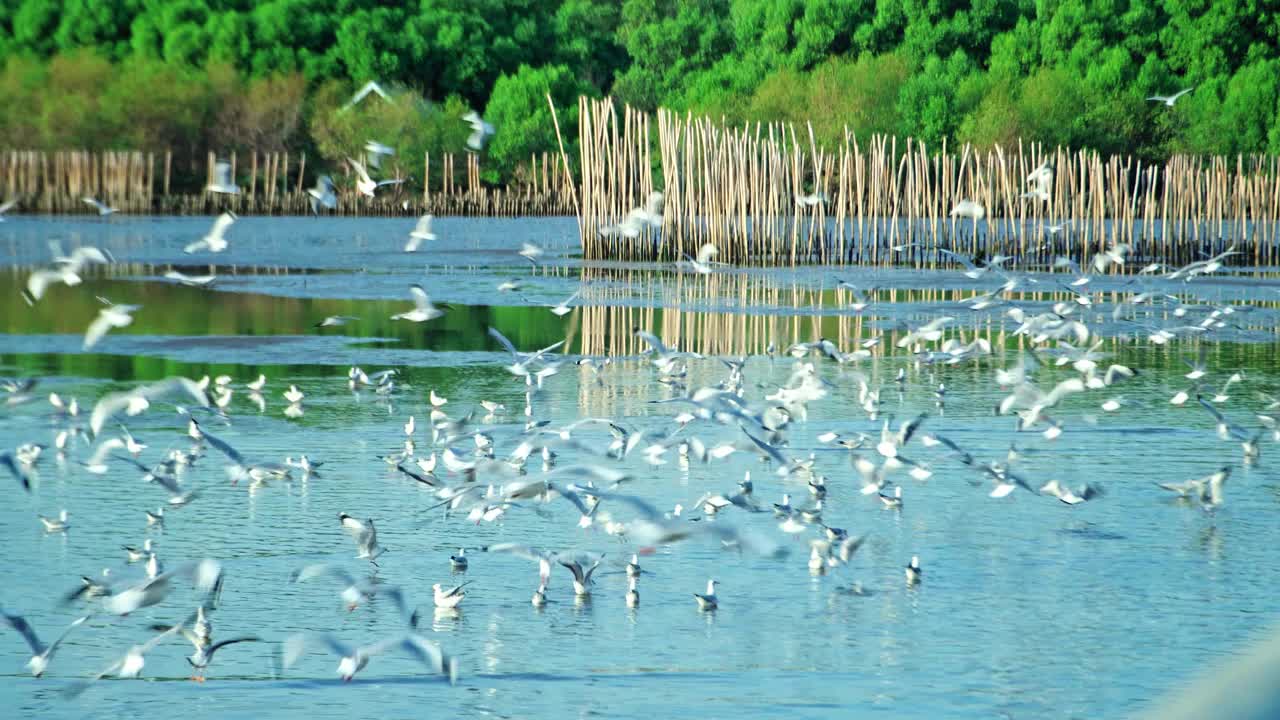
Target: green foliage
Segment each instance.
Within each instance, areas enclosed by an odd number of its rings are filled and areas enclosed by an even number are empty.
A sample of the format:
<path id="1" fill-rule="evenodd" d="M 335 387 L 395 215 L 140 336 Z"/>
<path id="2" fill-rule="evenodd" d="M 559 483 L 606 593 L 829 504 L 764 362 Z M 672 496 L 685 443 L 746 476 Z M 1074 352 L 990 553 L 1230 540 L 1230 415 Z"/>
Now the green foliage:
<path id="1" fill-rule="evenodd" d="M 1162 158 L 1173 152 L 1280 152 L 1280 11 L 1259 0 L 421 0 L 409 3 L 361 0 L 11 0 L 0 3 L 1 133 L 16 146 L 122 147 L 143 142 L 198 148 L 317 148 L 332 161 L 358 150 L 365 138 L 334 115 L 354 89 L 371 80 L 402 90 L 390 107 L 369 106 L 351 114 L 375 113 L 382 143 L 405 137 L 406 151 L 462 152 L 467 127 L 453 116 L 483 106 L 498 129 L 484 166 L 489 180 L 509 179 L 529 153 L 557 150 L 540 94 L 550 88 L 572 126 L 574 93 L 607 94 L 648 111 L 660 106 L 709 114 L 736 123 L 763 120 L 809 121 L 819 143 L 842 143 L 845 129 L 984 145 L 1031 141 Z M 1195 87 L 1172 108 L 1145 99 Z"/>
<path id="2" fill-rule="evenodd" d="M 349 98 L 349 91 L 340 84 L 328 84 L 317 93 L 310 129 L 318 151 L 337 166 L 346 156 L 361 160 L 364 145 L 370 138 L 393 147 L 397 154 L 382 161 L 382 176 L 422 177 L 424 152 L 432 155 L 432 185 L 438 186 L 440 156 L 446 152 L 461 152 L 471 129 L 461 118 L 469 111 L 466 104 L 459 96 L 452 96 L 439 103 L 426 102 L 414 92 L 402 89 L 392 92 L 387 101 L 371 94 L 362 104 L 347 108 L 343 107 Z"/>
<path id="3" fill-rule="evenodd" d="M 576 130 L 578 115 L 577 97 L 591 93 L 591 88 L 575 78 L 567 66 L 559 64 L 535 69 L 523 64 L 515 74 L 499 77 L 483 116 L 498 129 L 487 146 L 486 172 L 494 173 L 488 179 L 495 181 L 502 177 L 510 177 L 532 154 L 558 147 L 554 125 L 547 99 L 548 92 L 556 105 L 556 111 L 566 143 L 566 152 L 571 160 L 576 157 Z"/>

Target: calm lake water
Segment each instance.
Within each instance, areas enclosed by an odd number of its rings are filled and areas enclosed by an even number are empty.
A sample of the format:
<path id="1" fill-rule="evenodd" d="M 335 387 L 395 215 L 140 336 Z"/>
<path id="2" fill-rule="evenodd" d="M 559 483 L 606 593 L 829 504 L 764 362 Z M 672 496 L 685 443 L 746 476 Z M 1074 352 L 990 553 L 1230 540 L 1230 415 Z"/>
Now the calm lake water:
<path id="1" fill-rule="evenodd" d="M 213 622 L 216 640 L 251 634 L 273 642 L 300 631 L 328 631 L 353 644 L 371 643 L 403 629 L 394 607 L 381 598 L 347 613 L 328 579 L 290 583 L 290 573 L 317 560 L 368 573 L 335 519 L 339 511 L 375 519 L 386 553 L 377 574 L 423 607 L 422 631 L 460 659 L 461 678 L 452 688 L 400 653 L 379 656 L 348 686 L 335 677 L 336 659 L 317 649 L 278 675 L 275 642 L 239 644 L 220 650 L 204 684 L 190 683 L 186 642 L 163 643 L 148 655 L 142 681 L 103 681 L 72 700 L 59 692 L 106 667 L 156 623 L 181 621 L 199 601 L 185 584 L 163 603 L 122 618 L 96 616 L 69 637 L 43 680 L 25 673 L 28 650 L 16 632 L 0 631 L 0 698 L 16 717 L 105 717 L 182 714 L 187 717 L 350 716 L 669 717 L 1125 717 L 1229 656 L 1276 621 L 1278 478 L 1270 437 L 1258 465 L 1242 466 L 1240 444 L 1218 439 L 1213 418 L 1195 402 L 1169 403 L 1202 352 L 1213 389 L 1241 371 L 1221 411 L 1248 428 L 1279 387 L 1276 278 L 1264 271 L 1233 271 L 1187 284 L 1155 279 L 1150 287 L 1179 299 L 1138 309 L 1137 322 L 1112 319 L 1114 301 L 1138 289 L 1125 278 L 1095 278 L 1093 307 L 1080 310 L 1105 340 L 1099 352 L 1140 372 L 1129 382 L 1071 396 L 1052 412 L 1066 431 L 1052 442 L 991 410 L 1005 394 L 992 378 L 1030 352 L 1001 308 L 972 312 L 956 302 L 1003 282 L 958 273 L 827 268 L 726 270 L 707 277 L 651 265 L 584 265 L 576 256 L 576 226 L 571 219 L 437 219 L 438 241 L 411 255 L 399 251 L 413 222 L 380 219 L 244 218 L 232 226 L 226 253 L 192 257 L 181 248 L 207 231 L 210 218 L 20 219 L 0 223 L 0 376 L 39 377 L 38 401 L 0 410 L 0 448 L 51 442 L 60 426 L 44 396 L 76 397 L 85 413 L 103 393 L 174 375 L 233 377 L 229 425 L 210 419 L 205 426 L 251 458 L 278 462 L 301 453 L 325 464 L 318 475 L 252 489 L 227 482 L 221 457 L 211 451 L 182 477 L 201 496 L 155 529 L 143 517 L 166 497 L 123 462 L 99 476 L 80 466 L 93 450 L 83 442 L 61 457 L 46 449 L 30 496 L 12 484 L 0 512 L 8 549 L 0 559 L 0 606 L 27 617 L 47 641 L 86 609 L 56 602 L 85 575 L 129 575 L 121 547 L 152 539 L 165 565 L 211 556 L 225 563 L 228 581 Z M 632 328 L 643 327 L 684 348 L 724 357 L 747 355 L 745 398 L 757 403 L 788 380 L 794 360 L 764 350 L 826 336 L 846 351 L 883 332 L 871 359 L 841 365 L 813 359 L 829 391 L 789 432 L 787 454 L 812 459 L 829 487 L 822 518 L 869 539 L 849 565 L 816 577 L 806 568 L 810 534 L 784 535 L 772 515 L 725 511 L 714 520 L 767 534 L 789 551 L 781 560 L 724 550 L 709 536 L 659 548 L 643 560 L 640 607 L 625 607 L 627 543 L 576 524 L 578 513 L 566 502 L 511 508 L 500 522 L 475 525 L 432 508 L 438 501 L 377 458 L 403 449 L 405 420 L 415 415 L 417 455 L 430 455 L 428 392 L 449 398 L 444 410 L 459 418 L 486 400 L 505 403 L 507 413 L 477 421 L 505 458 L 524 436 L 525 385 L 503 369 L 512 359 L 485 331 L 492 325 L 525 351 L 564 341 L 568 359 L 608 353 L 615 361 L 600 373 L 566 362 L 534 401 L 535 416 L 558 428 L 582 417 L 608 417 L 633 430 L 673 431 L 679 390 L 660 382 Z M 1020 491 L 1000 500 L 988 497 L 991 483 L 935 447 L 904 450 L 934 472 L 925 482 L 898 473 L 905 505 L 897 512 L 862 494 L 850 451 L 817 440 L 826 431 L 877 434 L 884 417 L 906 418 L 927 412 L 925 429 L 949 437 L 982 461 L 1003 461 L 1013 443 L 1023 455 L 1016 466 L 1032 483 L 1101 484 L 1106 495 L 1075 507 Z M 813 503 L 804 482 L 780 477 L 750 452 L 689 466 L 670 452 L 655 466 L 638 449 L 618 466 L 635 476 L 623 489 L 668 510 L 711 491 L 729 494 L 749 471 L 759 503 Z M 546 608 L 531 607 L 536 565 L 478 549 L 500 541 L 606 553 L 590 602 L 575 602 L 567 570 L 554 569 Z M 924 365 L 893 343 L 905 330 L 942 314 L 957 318 L 947 337 L 990 339 L 994 355 L 955 365 Z M 118 264 L 89 270 L 79 287 L 55 286 L 32 308 L 18 294 L 32 268 L 50 262 L 50 241 L 109 249 Z M 128 424 L 149 462 L 188 444 L 184 420 L 161 402 Z M 1210 515 L 1153 485 L 1201 477 L 1233 465 L 1224 507 Z M 1250 305 L 1211 337 L 1152 345 L 1149 326 L 1191 325 L 1217 304 Z M 82 331 L 102 306 L 96 297 L 142 305 L 133 322 L 83 353 Z M 1070 297 L 1057 276 L 1040 272 L 1012 298 L 1032 314 Z M 400 369 L 399 389 L 389 397 L 347 389 L 351 366 Z M 409 308 L 410 283 L 421 283 L 447 314 L 422 325 L 388 319 Z M 431 613 L 431 584 L 472 580 L 458 614 Z M 725 379 L 726 365 L 710 357 L 688 362 L 689 389 Z M 882 414 L 874 421 L 858 406 L 858 372 L 882 389 Z M 880 289 L 871 307 L 854 313 L 836 278 Z M 171 268 L 219 275 L 213 289 L 184 287 L 160 277 Z M 712 444 L 743 438 L 735 426 L 696 424 L 685 430 Z M 720 610 L 700 613 L 692 598 L 712 576 L 719 581 Z M 47 536 L 36 518 L 66 508 L 73 529 Z M 281 393 L 293 383 L 306 394 L 301 417 L 287 417 Z M 601 449 L 611 438 L 602 425 L 583 425 L 572 436 Z M 1036 381 L 1045 388 L 1075 373 L 1046 359 Z M 242 387 L 261 373 L 269 377 L 260 409 Z M 902 566 L 920 555 L 926 580 L 908 588 Z M 471 549 L 466 575 L 451 573 L 449 556 L 461 546 Z M 564 444 L 557 465 L 600 461 Z M 536 267 L 516 253 L 524 241 L 548 251 Z M 344 327 L 313 329 L 328 314 L 359 317 Z M 556 317 L 548 308 L 580 290 L 571 313 Z M 1100 409 L 1109 397 L 1126 403 L 1118 413 Z"/>

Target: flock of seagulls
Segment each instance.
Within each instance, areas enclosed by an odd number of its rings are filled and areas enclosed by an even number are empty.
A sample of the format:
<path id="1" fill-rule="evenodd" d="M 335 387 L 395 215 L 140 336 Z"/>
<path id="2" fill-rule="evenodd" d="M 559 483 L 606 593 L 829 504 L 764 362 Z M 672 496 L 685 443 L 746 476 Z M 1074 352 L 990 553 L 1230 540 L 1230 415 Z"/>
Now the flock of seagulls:
<path id="1" fill-rule="evenodd" d="M 1016 272 L 1007 258 L 974 259 L 946 250 L 968 281 L 999 285 L 845 348 L 826 337 L 769 349 L 765 357 L 709 358 L 636 327 L 634 334 L 647 348 L 640 368 L 669 392 L 642 417 L 586 417 L 554 423 L 545 391 L 570 361 L 589 368 L 604 393 L 615 357 L 568 357 L 562 341 L 540 349 L 523 349 L 492 327 L 486 332 L 510 357 L 505 369 L 525 403 L 517 415 L 491 398 L 444 396 L 411 387 L 396 368 L 371 373 L 352 366 L 341 390 L 421 404 L 424 413 L 393 419 L 404 439 L 379 456 L 405 489 L 429 494 L 457 553 L 435 559 L 439 571 L 467 575 L 467 581 L 430 584 L 435 613 L 465 613 L 467 598 L 490 591 L 484 582 L 498 556 L 511 556 L 537 566 L 527 585 L 535 609 L 569 596 L 578 603 L 599 595 L 598 574 L 625 573 L 626 589 L 615 601 L 638 612 L 649 565 L 680 559 L 681 545 L 699 543 L 723 551 L 723 564 L 748 554 L 778 563 L 804 562 L 815 577 L 852 575 L 871 534 L 834 526 L 841 511 L 828 489 L 843 484 L 876 512 L 910 514 L 912 495 L 927 493 L 940 475 L 962 478 L 993 503 L 1020 495 L 1067 509 L 1108 500 L 1103 482 L 1095 478 L 1076 487 L 1059 478 L 1032 479 L 1015 444 L 993 455 L 989 442 L 966 443 L 937 426 L 951 397 L 941 377 L 947 367 L 996 362 L 990 342 L 959 338 L 956 314 L 996 308 L 1032 348 L 1009 367 L 992 367 L 988 391 L 995 415 L 1009 418 L 1011 437 L 1053 444 L 1094 408 L 1114 414 L 1132 403 L 1117 394 L 1144 369 L 1115 362 L 1095 328 L 1102 322 L 1125 322 L 1154 346 L 1182 337 L 1212 338 L 1249 305 L 1188 304 L 1150 284 L 1161 270 L 1165 281 L 1191 282 L 1219 271 L 1234 249 L 1184 266 L 1141 273 L 1109 311 L 1088 290 L 1094 278 L 1067 257 L 1046 273 Z M 72 686 L 79 694 L 104 677 L 139 678 L 148 653 L 164 643 L 190 643 L 192 679 L 203 681 L 220 650 L 251 643 L 272 643 L 277 672 L 288 672 L 316 648 L 336 658 L 338 678 L 349 682 L 378 656 L 395 652 L 415 659 L 425 673 L 456 684 L 467 665 L 434 639 L 409 598 L 417 589 L 379 580 L 380 569 L 402 562 L 379 538 L 380 520 L 352 510 L 336 513 L 334 546 L 355 547 L 352 561 L 304 564 L 289 579 L 306 592 L 335 592 L 350 613 L 379 597 L 398 607 L 399 631 L 354 645 L 323 628 L 272 638 L 268 628 L 215 642 L 211 627 L 229 573 L 216 558 L 160 560 L 157 544 L 121 536 L 123 570 L 69 580 L 63 603 L 78 615 L 49 645 L 18 614 L 1 613 L 31 653 L 27 667 L 36 678 L 46 674 L 69 633 L 85 634 L 148 607 L 173 619 L 149 625 L 111 665 Z M 284 399 L 286 417 L 301 415 L 307 392 L 261 374 L 255 379 L 175 377 L 104 394 L 81 412 L 78 398 L 47 397 L 55 433 L 52 451 L 37 440 L 0 452 L 0 463 L 22 493 L 37 494 L 42 465 L 51 454 L 91 474 L 141 478 L 160 506 L 139 509 L 135 530 L 166 525 L 208 495 L 321 477 L 322 460 L 253 457 L 224 439 L 222 428 L 236 427 L 235 393 L 242 392 L 263 412 L 267 394 Z M 1211 518 L 1227 504 L 1226 486 L 1234 467 L 1258 464 L 1265 442 L 1280 439 L 1280 401 L 1238 412 L 1243 373 L 1213 368 L 1203 354 L 1188 362 L 1190 387 L 1167 402 L 1176 406 L 1196 399 L 1200 423 L 1232 447 L 1205 459 L 1207 475 L 1190 479 L 1159 479 L 1155 485 Z M 763 470 L 660 503 L 641 490 L 666 467 L 714 466 L 732 455 L 748 458 Z M 23 297 L 36 304 L 57 284 L 74 288 L 87 267 L 115 262 L 105 251 L 82 247 L 30 273 Z M 467 542 L 469 528 L 486 524 L 518 525 L 540 519 L 561 529 L 563 547 Z M 703 587 L 662 589 L 697 612 L 714 613 L 751 591 L 708 577 Z M 859 422 L 813 434 L 806 420 L 842 384 L 855 399 Z M 103 300 L 104 307 L 85 332 L 84 349 L 93 348 L 143 308 Z M 656 192 L 617 225 L 600 231 L 628 236 L 662 226 L 662 195 Z M 888 399 L 927 375 L 931 409 L 898 419 Z M 408 288 L 413 306 L 392 319 L 427 324 L 445 315 L 419 283 Z M 235 216 L 224 212 L 207 235 L 185 247 L 187 253 L 226 252 Z M 35 377 L 0 382 L 4 407 L 41 406 Z M 924 548 L 892 565 L 905 591 L 924 592 Z M 837 281 L 850 313 L 865 313 L 879 301 L 878 289 Z M 878 349 L 918 368 L 882 377 L 860 363 Z M 676 264 L 698 276 L 720 272 L 714 244 Z M 1132 249 L 1118 244 L 1097 255 L 1088 269 L 1100 273 L 1132 261 Z M 1038 285 L 1066 297 L 1048 307 L 1023 305 L 1011 293 Z M 75 532 L 70 515 L 64 510 L 32 519 L 49 535 Z M 408 253 L 435 239 L 429 214 L 409 234 Z M 364 195 L 396 181 L 370 179 L 362 163 L 349 159 Z M 1033 193 L 1046 192 L 1054 169 L 1046 163 L 1028 178 Z M 1137 312 L 1156 305 L 1181 311 L 1170 323 Z M 963 200 L 951 215 L 980 220 L 983 206 Z M 327 208 L 334 186 L 322 177 L 311 198 Z M 358 317 L 315 317 L 314 329 L 341 327 Z M 582 295 L 582 287 L 549 311 L 569 315 Z M 228 170 L 218 172 L 210 191 L 234 193 Z M 517 254 L 536 265 L 546 252 L 526 242 Z M 172 603 L 177 587 L 196 594 L 194 608 Z M 181 275 L 169 279 L 206 288 L 215 279 Z M 857 596 L 874 592 L 853 581 L 834 590 Z M 758 498 L 757 484 L 781 491 L 779 503 Z M 390 157 L 395 150 L 370 141 L 369 158 Z M 713 375 L 714 382 L 694 385 L 691 365 Z M 472 116 L 478 145 L 493 129 Z M 822 455 L 801 448 L 811 434 L 823 448 Z M 1216 387 L 1204 381 L 1226 375 Z"/>

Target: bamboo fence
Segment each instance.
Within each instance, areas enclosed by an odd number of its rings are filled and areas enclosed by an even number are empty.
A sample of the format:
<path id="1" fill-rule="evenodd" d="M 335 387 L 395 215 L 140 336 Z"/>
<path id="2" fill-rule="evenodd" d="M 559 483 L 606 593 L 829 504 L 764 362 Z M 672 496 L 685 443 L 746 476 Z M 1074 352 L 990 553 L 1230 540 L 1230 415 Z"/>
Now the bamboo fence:
<path id="1" fill-rule="evenodd" d="M 731 127 L 708 118 L 659 109 L 655 118 L 609 99 L 581 98 L 579 112 L 582 245 L 585 257 L 630 260 L 679 260 L 708 242 L 717 246 L 720 261 L 777 265 L 801 263 L 939 265 L 939 248 L 972 256 L 975 262 L 1005 254 L 1036 265 L 1065 255 L 1085 264 L 1097 253 L 1118 244 L 1130 245 L 1129 270 L 1150 262 L 1177 266 L 1234 247 L 1244 253 L 1233 261 L 1257 265 L 1274 265 L 1280 209 L 1280 158 L 1272 156 L 1205 157 L 1179 155 L 1162 164 L 1146 164 L 1131 156 L 1104 157 L 1096 152 L 1019 143 L 1014 149 L 932 148 L 920 141 L 875 135 L 860 139 L 846 128 L 839 148 L 817 145 L 811 126 L 764 122 Z M 665 204 L 660 230 L 647 228 L 633 237 L 605 231 L 642 205 L 654 188 L 663 191 Z M 1027 175 L 1047 161 L 1053 164 L 1053 180 L 1046 199 L 1029 198 Z M 949 214 L 960 200 L 977 201 L 986 211 L 982 219 L 958 219 Z"/>
<path id="2" fill-rule="evenodd" d="M 207 214 L 230 210 L 242 214 L 282 215 L 311 213 L 310 197 L 305 190 L 315 183 L 315 171 L 308 175 L 306 154 L 250 152 L 248 156 L 207 154 L 204 185 L 213 179 L 214 164 L 220 160 L 230 163 L 240 194 L 171 193 L 173 153 L 54 151 L 0 151 L 0 201 L 19 200 L 13 211 L 53 214 L 91 214 L 97 211 L 82 200 L 91 196 L 126 214 Z M 505 187 L 492 187 L 482 183 L 479 157 L 470 153 L 460 157 L 450 154 L 436 158 L 438 182 L 434 188 L 428 183 L 415 190 L 403 185 L 383 188 L 374 199 L 360 196 L 353 189 L 354 181 L 342 173 L 333 174 L 339 188 L 337 208 L 325 214 L 350 215 L 415 215 L 518 216 L 571 215 L 574 211 L 571 183 L 555 154 L 533 155 L 519 174 L 520 180 Z M 423 177 L 431 178 L 432 157 L 423 156 Z"/>

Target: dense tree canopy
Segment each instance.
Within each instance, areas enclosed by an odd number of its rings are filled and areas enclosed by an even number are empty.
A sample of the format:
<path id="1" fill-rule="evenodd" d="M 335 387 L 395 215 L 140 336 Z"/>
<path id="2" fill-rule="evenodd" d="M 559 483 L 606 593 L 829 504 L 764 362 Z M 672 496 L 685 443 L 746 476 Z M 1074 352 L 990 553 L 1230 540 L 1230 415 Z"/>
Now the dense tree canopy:
<path id="1" fill-rule="evenodd" d="M 912 135 L 927 142 L 1007 143 L 1022 139 L 1159 158 L 1175 152 L 1280 153 L 1280 3 L 1266 0 L 422 0 L 408 3 L 367 0 L 12 0 L 0 3 L 0 90 L 8 102 L 0 104 L 0 129 L 7 144 L 46 147 L 202 146 L 207 143 L 260 148 L 313 148 L 333 157 L 343 139 L 336 100 L 372 79 L 413 96 L 381 109 L 381 122 L 419 122 L 444 108 L 485 110 L 498 129 L 485 167 L 508 178 L 530 153 L 556 148 L 543 98 L 550 91 L 571 126 L 576 93 L 608 94 L 649 110 L 660 105 L 724 116 L 731 121 L 811 119 L 820 142 L 840 142 L 845 130 Z M 412 146 L 461 151 L 463 138 L 449 119 L 429 122 L 434 130 L 386 129 Z M 1145 98 L 1195 87 L 1171 109 Z"/>

